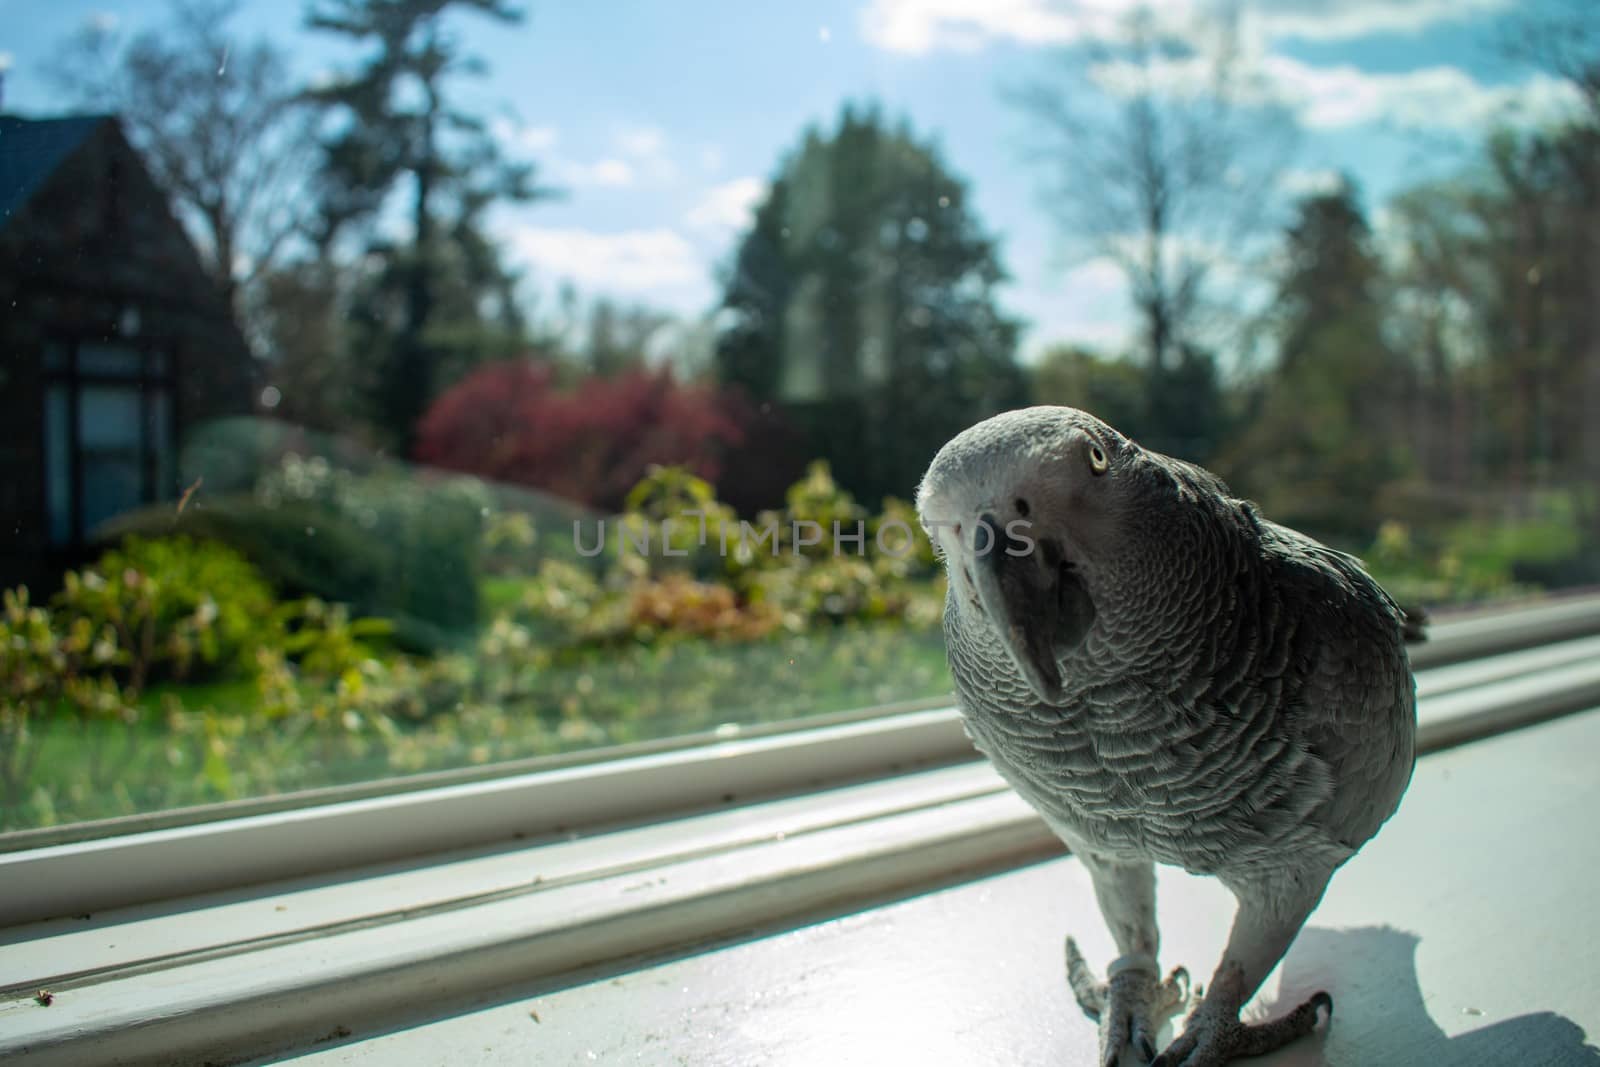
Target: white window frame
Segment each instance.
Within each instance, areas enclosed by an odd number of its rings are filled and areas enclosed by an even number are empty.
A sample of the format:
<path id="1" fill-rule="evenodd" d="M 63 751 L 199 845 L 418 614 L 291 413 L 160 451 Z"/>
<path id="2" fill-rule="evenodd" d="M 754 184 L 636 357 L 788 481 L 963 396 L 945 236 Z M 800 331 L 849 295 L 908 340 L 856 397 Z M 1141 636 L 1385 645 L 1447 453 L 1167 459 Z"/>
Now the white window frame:
<path id="1" fill-rule="evenodd" d="M 664 744 L 659 752 L 601 750 L 572 765 L 549 769 L 520 767 L 478 768 L 280 797 L 4 836 L 0 848 L 0 928 L 62 915 L 88 913 L 166 898 L 508 841 L 587 833 L 976 759 L 955 708 L 943 704 L 933 708 L 842 717 L 807 728 L 764 728 L 751 737 L 734 728 Z M 1580 596 L 1452 620 L 1436 625 L 1428 641 L 1410 650 L 1417 671 L 1467 662 L 1456 673 L 1471 680 L 1479 697 L 1442 703 L 1440 715 L 1422 717 L 1441 747 L 1569 709 L 1585 699 L 1587 674 L 1578 669 L 1572 693 L 1533 686 L 1528 699 L 1503 708 L 1499 690 L 1483 689 L 1505 665 L 1472 666 L 1469 661 L 1600 632 L 1600 596 Z M 178 823 L 144 830 L 141 823 Z"/>

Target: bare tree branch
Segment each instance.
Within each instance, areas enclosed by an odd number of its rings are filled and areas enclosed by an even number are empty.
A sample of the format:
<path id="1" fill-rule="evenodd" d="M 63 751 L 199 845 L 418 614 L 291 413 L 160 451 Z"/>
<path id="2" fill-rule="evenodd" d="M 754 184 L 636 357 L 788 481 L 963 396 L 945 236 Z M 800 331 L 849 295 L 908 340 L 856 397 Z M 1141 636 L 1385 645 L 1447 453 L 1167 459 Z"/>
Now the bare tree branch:
<path id="1" fill-rule="evenodd" d="M 1129 16 L 1119 39 L 1060 52 L 1056 75 L 1034 81 L 1010 94 L 1013 103 L 1036 123 L 1038 142 L 1029 157 L 1046 172 L 1049 204 L 1069 248 L 1078 257 L 1105 256 L 1122 269 L 1142 324 L 1144 354 L 1154 370 L 1164 369 L 1198 331 L 1209 280 L 1222 260 L 1238 261 L 1263 224 L 1274 184 L 1289 154 L 1292 127 L 1287 114 L 1252 77 L 1241 56 L 1234 20 L 1217 16 L 1181 35 L 1166 27 L 1148 9 Z"/>
<path id="2" fill-rule="evenodd" d="M 175 0 L 166 26 L 124 40 L 102 25 L 90 24 L 60 47 L 48 73 L 76 107 L 117 115 L 194 238 L 206 265 L 236 313 L 248 306 L 243 290 L 253 285 L 306 223 L 297 192 L 309 163 L 312 144 L 307 117 L 296 106 L 284 53 L 266 40 L 243 41 L 227 29 L 238 7 L 234 0 Z"/>

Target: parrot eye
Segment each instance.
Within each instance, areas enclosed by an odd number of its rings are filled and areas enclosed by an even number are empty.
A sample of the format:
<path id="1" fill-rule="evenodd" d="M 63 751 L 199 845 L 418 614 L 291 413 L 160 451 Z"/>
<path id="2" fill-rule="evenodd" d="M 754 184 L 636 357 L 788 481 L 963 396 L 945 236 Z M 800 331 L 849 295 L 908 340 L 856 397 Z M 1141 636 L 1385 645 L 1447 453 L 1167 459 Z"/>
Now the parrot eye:
<path id="1" fill-rule="evenodd" d="M 1109 469 L 1108 457 L 1101 447 L 1095 444 L 1091 444 L 1089 450 L 1089 459 L 1092 472 L 1096 475 L 1102 475 Z"/>

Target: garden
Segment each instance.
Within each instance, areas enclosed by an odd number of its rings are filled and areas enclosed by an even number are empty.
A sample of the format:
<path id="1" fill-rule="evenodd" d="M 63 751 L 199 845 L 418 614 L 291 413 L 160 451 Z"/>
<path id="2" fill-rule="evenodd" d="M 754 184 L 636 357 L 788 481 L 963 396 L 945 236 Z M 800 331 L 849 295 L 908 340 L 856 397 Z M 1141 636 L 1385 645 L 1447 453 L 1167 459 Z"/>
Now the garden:
<path id="1" fill-rule="evenodd" d="M 236 484 L 122 519 L 107 550 L 41 603 L 25 587 L 6 591 L 0 641 L 0 829 L 16 830 L 712 731 L 940 696 L 948 690 L 940 632 L 943 580 L 909 505 L 893 499 L 870 515 L 818 463 L 787 492 L 785 507 L 740 521 L 702 480 L 678 468 L 655 468 L 628 493 L 621 515 L 598 517 L 536 492 L 497 489 L 475 479 L 300 453 L 286 436 L 233 475 Z M 834 525 L 863 535 L 835 552 Z"/>
<path id="2" fill-rule="evenodd" d="M 783 507 L 743 518 L 718 499 L 710 483 L 679 467 L 655 467 L 627 493 L 619 514 L 603 515 L 549 494 L 395 464 L 340 450 L 269 422 L 239 419 L 198 442 L 196 457 L 212 475 L 179 501 L 124 517 L 108 532 L 106 550 L 43 599 L 22 588 L 5 591 L 0 643 L 0 829 L 17 830 L 698 734 L 939 698 L 949 691 L 940 628 L 944 577 L 909 504 L 892 498 L 870 514 L 817 462 L 787 491 Z M 1434 606 L 1526 595 L 1580 554 L 1579 513 L 1567 496 L 1548 494 L 1520 521 L 1465 520 L 1430 531 L 1386 521 L 1364 555 L 1397 597 Z"/>

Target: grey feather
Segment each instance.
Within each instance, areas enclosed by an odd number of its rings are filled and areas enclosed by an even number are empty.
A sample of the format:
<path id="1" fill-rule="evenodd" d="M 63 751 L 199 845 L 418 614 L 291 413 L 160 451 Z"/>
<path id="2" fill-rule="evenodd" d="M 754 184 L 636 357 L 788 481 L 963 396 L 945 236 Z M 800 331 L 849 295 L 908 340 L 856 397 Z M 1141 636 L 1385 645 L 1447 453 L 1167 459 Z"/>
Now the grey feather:
<path id="1" fill-rule="evenodd" d="M 1415 738 L 1415 689 L 1403 641 L 1419 628 L 1365 572 L 1356 559 L 1264 518 L 1207 470 L 1143 449 L 1088 413 L 1068 408 L 1033 408 L 997 416 L 955 437 L 935 458 L 918 493 L 919 511 L 946 556 L 950 581 L 944 621 L 949 657 L 968 733 L 999 771 L 1076 851 L 1107 861 L 1151 860 L 1221 877 L 1248 908 L 1253 887 L 1306 884 L 1309 912 L 1331 872 L 1374 834 L 1395 809 L 1412 773 Z M 980 554 L 975 524 L 1021 522 L 1035 545 L 1027 560 Z M 1044 632 L 1017 626 L 1021 603 Z M 1249 974 L 1245 996 L 1266 976 Z"/>

